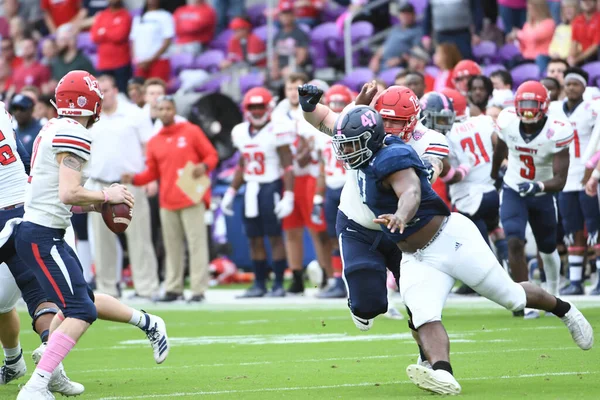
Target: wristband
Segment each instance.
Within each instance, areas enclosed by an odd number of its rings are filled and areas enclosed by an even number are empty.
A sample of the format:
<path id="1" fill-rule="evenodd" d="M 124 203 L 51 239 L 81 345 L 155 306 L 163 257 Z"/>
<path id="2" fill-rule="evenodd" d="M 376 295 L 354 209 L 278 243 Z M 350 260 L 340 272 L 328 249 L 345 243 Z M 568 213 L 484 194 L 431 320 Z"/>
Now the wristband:
<path id="1" fill-rule="evenodd" d="M 315 194 L 313 198 L 313 204 L 322 205 L 324 201 L 323 196 L 319 194 Z"/>
<path id="2" fill-rule="evenodd" d="M 592 172 L 591 177 L 597 181 L 600 180 L 600 171 L 596 169 L 595 168 Z"/>
<path id="3" fill-rule="evenodd" d="M 459 172 L 462 174 L 463 178 L 469 173 L 470 169 L 470 168 L 468 165 L 462 164 L 458 167 L 457 168 L 457 172 Z"/>
<path id="4" fill-rule="evenodd" d="M 290 165 L 284 168 L 284 173 L 286 173 L 294 170 L 292 169 L 294 168 L 293 165 Z"/>
<path id="5" fill-rule="evenodd" d="M 103 203 L 108 203 L 109 199 L 109 198 L 108 194 L 106 190 L 102 190 L 103 196 L 104 194 L 104 199 Z"/>
<path id="6" fill-rule="evenodd" d="M 539 187 L 541 192 L 544 192 L 545 191 L 545 187 L 543 183 L 544 182 L 538 181 L 537 183 Z"/>
<path id="7" fill-rule="evenodd" d="M 74 214 L 80 214 L 84 212 L 82 206 L 72 206 L 71 211 Z"/>
<path id="8" fill-rule="evenodd" d="M 594 153 L 586 163 L 587 164 L 585 164 L 587 168 L 591 169 L 595 168 L 598 162 L 599 160 L 600 162 L 600 151 Z"/>
<path id="9" fill-rule="evenodd" d="M 441 178 L 442 182 L 446 183 L 452 179 L 456 173 L 456 169 L 455 169 L 452 167 L 451 167 L 447 174 L 443 177 Z"/>

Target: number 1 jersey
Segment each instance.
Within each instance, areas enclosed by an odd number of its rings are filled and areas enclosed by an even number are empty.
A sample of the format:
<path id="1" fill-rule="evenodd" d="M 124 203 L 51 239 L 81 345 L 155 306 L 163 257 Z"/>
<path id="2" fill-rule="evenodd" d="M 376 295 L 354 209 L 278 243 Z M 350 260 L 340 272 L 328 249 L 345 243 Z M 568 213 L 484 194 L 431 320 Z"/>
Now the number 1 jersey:
<path id="1" fill-rule="evenodd" d="M 513 107 L 502 110 L 497 121 L 499 129 L 499 138 L 505 142 L 508 148 L 508 166 L 504 179 L 504 183 L 516 192 L 520 183 L 550 180 L 553 176 L 553 159 L 555 154 L 569 147 L 574 137 L 573 130 L 568 120 L 559 118 L 554 115 L 548 115 L 546 122 L 540 132 L 534 135 L 526 135 L 521 133 L 521 122 Z"/>

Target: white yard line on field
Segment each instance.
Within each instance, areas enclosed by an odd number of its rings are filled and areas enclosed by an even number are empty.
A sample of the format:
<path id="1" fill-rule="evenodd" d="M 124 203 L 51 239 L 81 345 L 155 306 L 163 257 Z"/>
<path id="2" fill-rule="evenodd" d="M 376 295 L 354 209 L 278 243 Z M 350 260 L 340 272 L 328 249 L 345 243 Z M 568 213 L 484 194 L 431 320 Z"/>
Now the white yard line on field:
<path id="1" fill-rule="evenodd" d="M 405 380 L 403 381 L 396 381 L 380 383 L 374 382 L 369 382 L 353 383 L 333 385 L 273 388 L 248 389 L 213 391 L 181 392 L 158 394 L 134 396 L 125 396 L 103 397 L 98 400 L 128 400 L 158 398 L 216 395 L 252 393 L 261 392 L 276 392 L 297 391 L 314 390 L 335 389 L 351 387 L 380 386 L 386 385 L 407 384 L 412 382 Z M 541 377 L 598 374 L 600 371 L 587 371 L 581 372 L 571 371 L 569 372 L 541 373 L 537 374 L 529 374 L 506 376 L 497 376 L 477 377 L 460 379 L 460 381 L 480 381 L 504 379 L 524 379 Z"/>

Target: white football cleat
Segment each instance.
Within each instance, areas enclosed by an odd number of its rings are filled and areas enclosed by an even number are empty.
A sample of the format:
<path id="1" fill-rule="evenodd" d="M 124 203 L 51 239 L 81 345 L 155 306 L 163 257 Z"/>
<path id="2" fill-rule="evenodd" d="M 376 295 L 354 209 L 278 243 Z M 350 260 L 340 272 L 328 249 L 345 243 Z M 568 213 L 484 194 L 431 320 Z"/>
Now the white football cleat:
<path id="1" fill-rule="evenodd" d="M 531 319 L 536 319 L 540 318 L 540 313 L 538 310 L 529 308 L 525 308 L 524 313 L 524 319 L 528 320 Z"/>
<path id="2" fill-rule="evenodd" d="M 387 311 L 383 316 L 389 319 L 398 320 L 404 320 L 404 318 L 403 314 L 399 312 L 399 310 L 392 306 L 388 306 L 388 310 Z"/>
<path id="3" fill-rule="evenodd" d="M 425 360 L 423 361 L 420 354 L 419 355 L 417 361 L 417 365 L 430 369 L 432 369 L 432 367 L 428 360 Z"/>
<path id="4" fill-rule="evenodd" d="M 353 321 L 358 329 L 362 331 L 366 331 L 370 330 L 373 325 L 374 319 L 365 319 L 358 317 L 351 313 L 351 316 Z"/>
<path id="5" fill-rule="evenodd" d="M 166 325 L 163 319 L 154 315 L 146 313 L 142 310 L 149 320 L 149 325 L 144 331 L 152 346 L 155 360 L 157 364 L 161 364 L 167 357 L 169 353 L 170 347 L 166 329 Z"/>
<path id="6" fill-rule="evenodd" d="M 46 388 L 36 389 L 32 389 L 26 385 L 21 388 L 18 394 L 17 400 L 55 400 L 55 396 Z"/>
<path id="7" fill-rule="evenodd" d="M 461 387 L 452 374 L 444 370 L 439 369 L 437 370 L 429 369 L 419 365 L 409 365 L 406 370 L 408 377 L 415 385 L 421 389 L 433 392 L 439 394 L 456 395 L 461 392 Z"/>
<path id="8" fill-rule="evenodd" d="M 590 324 L 584 316 L 573 304 L 569 302 L 571 309 L 561 318 L 562 322 L 566 325 L 571 334 L 572 338 L 579 347 L 584 350 L 588 350 L 592 348 L 594 341 L 593 330 Z"/>
<path id="9" fill-rule="evenodd" d="M 62 361 L 53 372 L 50 378 L 48 388 L 50 392 L 57 393 L 67 397 L 80 395 L 85 391 L 85 387 L 81 384 L 70 380 L 65 373 Z M 42 343 L 37 349 L 33 351 L 32 356 L 35 365 L 37 365 L 41 359 L 47 347 L 47 343 Z"/>
<path id="10" fill-rule="evenodd" d="M 21 354 L 16 358 L 10 361 L 4 360 L 4 364 L 0 368 L 0 385 L 4 385 L 14 380 L 18 379 L 22 377 L 26 374 L 27 370 L 22 351 L 21 350 Z"/>

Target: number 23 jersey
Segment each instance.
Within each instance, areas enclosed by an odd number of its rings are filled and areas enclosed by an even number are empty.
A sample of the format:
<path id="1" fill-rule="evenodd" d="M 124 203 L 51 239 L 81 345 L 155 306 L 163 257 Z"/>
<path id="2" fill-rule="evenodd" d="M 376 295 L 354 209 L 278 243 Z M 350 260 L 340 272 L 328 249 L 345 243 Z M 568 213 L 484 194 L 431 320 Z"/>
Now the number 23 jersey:
<path id="1" fill-rule="evenodd" d="M 504 183 L 516 192 L 520 183 L 550 180 L 553 176 L 553 161 L 554 155 L 568 148 L 574 137 L 573 130 L 569 121 L 549 114 L 546 121 L 540 132 L 535 135 L 525 135 L 521 133 L 521 122 L 513 107 L 502 110 L 497 121 L 499 129 L 499 138 L 505 142 L 508 148 L 508 162 L 507 171 L 504 178 Z"/>

